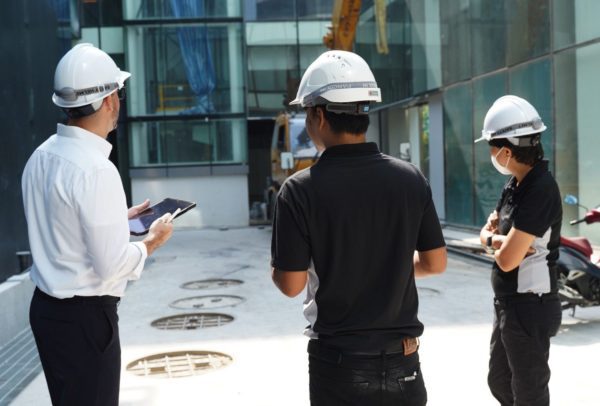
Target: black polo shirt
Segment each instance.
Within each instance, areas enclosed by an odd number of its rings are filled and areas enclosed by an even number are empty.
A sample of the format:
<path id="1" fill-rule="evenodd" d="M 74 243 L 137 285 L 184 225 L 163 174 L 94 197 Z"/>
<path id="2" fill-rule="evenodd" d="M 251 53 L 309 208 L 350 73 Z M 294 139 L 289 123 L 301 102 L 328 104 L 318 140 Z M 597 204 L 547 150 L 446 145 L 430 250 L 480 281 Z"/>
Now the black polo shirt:
<path id="1" fill-rule="evenodd" d="M 494 262 L 492 276 L 492 283 L 495 295 L 499 297 L 529 292 L 538 293 L 557 292 L 557 279 L 556 264 L 559 254 L 560 233 L 562 218 L 562 208 L 561 197 L 557 183 L 549 171 L 547 161 L 540 161 L 535 165 L 518 186 L 516 178 L 511 177 L 504 188 L 496 209 L 499 214 L 499 233 L 506 236 L 512 227 L 535 236 L 533 246 L 536 252 L 526 257 L 516 269 L 510 272 L 503 272 Z"/>
<path id="2" fill-rule="evenodd" d="M 278 194 L 274 214 L 272 244 L 272 267 L 286 271 L 310 270 L 305 306 L 305 315 L 310 323 L 306 332 L 309 337 L 318 338 L 343 348 L 376 349 L 390 348 L 404 336 L 416 337 L 422 335 L 423 325 L 417 318 L 418 300 L 413 268 L 413 251 L 428 251 L 445 245 L 439 221 L 434 207 L 428 182 L 415 166 L 395 158 L 380 153 L 375 143 L 342 144 L 327 149 L 315 165 L 288 178 Z"/>

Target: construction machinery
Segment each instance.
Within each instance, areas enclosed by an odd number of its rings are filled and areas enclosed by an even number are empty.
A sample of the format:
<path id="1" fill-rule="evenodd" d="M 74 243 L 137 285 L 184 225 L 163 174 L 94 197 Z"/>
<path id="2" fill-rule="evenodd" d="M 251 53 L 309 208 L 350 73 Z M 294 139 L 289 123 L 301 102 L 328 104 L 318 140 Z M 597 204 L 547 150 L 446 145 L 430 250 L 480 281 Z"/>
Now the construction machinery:
<path id="1" fill-rule="evenodd" d="M 323 37 L 323 42 L 326 47 L 330 49 L 352 51 L 357 27 L 361 11 L 361 0 L 335 0 L 332 13 L 332 24 L 329 28 L 329 32 Z M 389 54 L 386 27 L 386 0 L 374 0 L 374 13 L 376 24 L 377 49 L 380 54 Z"/>
<path id="2" fill-rule="evenodd" d="M 311 166 L 318 159 L 319 153 L 309 136 L 306 130 L 305 123 L 306 114 L 292 114 L 285 112 L 278 115 L 276 119 L 272 136 L 271 151 L 271 173 L 265 193 L 265 200 L 267 204 L 267 214 L 269 218 L 272 218 L 275 199 L 278 192 L 285 179 L 294 173 Z"/>

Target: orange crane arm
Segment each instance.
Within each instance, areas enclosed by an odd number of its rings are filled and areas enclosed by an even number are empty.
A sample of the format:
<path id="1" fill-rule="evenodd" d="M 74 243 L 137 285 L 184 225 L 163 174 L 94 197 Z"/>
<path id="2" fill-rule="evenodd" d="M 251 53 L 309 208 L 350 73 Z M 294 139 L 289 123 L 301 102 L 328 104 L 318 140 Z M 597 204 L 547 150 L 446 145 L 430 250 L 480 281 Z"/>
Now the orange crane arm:
<path id="1" fill-rule="evenodd" d="M 361 8 L 361 0 L 335 0 L 332 16 L 332 26 L 328 28 L 330 30 L 323 38 L 323 42 L 327 48 L 352 51 L 355 34 Z"/>

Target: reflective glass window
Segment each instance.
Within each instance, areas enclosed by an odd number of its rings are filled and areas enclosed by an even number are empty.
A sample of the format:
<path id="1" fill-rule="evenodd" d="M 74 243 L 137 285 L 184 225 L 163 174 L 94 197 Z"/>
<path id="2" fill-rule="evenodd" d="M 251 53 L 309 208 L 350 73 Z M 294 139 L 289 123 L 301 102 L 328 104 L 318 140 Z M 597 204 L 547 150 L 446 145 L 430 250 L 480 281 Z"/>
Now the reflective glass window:
<path id="1" fill-rule="evenodd" d="M 559 49 L 600 37 L 600 25 L 597 18 L 600 14 L 600 3 L 596 0 L 553 0 L 554 49 Z"/>
<path id="2" fill-rule="evenodd" d="M 471 37 L 470 18 L 470 9 L 468 0 L 456 0 L 454 1 L 440 1 L 441 36 L 440 39 L 441 43 L 442 67 L 442 82 L 446 85 L 471 77 L 471 52 L 470 41 Z"/>
<path id="3" fill-rule="evenodd" d="M 513 65 L 549 52 L 550 48 L 550 11 L 549 0 L 530 0 L 526 1 L 518 0 L 509 0 L 505 2 L 507 8 L 508 56 L 507 61 L 509 65 Z"/>
<path id="4" fill-rule="evenodd" d="M 202 18 L 227 17 L 241 17 L 242 13 L 241 0 L 196 0 L 192 1 L 186 0 L 124 0 L 124 12 L 126 20 L 154 19 L 179 19 Z"/>
<path id="5" fill-rule="evenodd" d="M 443 94 L 444 124 L 445 166 L 446 220 L 450 223 L 466 225 L 475 225 L 473 213 L 474 196 L 473 177 L 473 125 L 471 84 L 465 84 L 448 88 Z"/>
<path id="6" fill-rule="evenodd" d="M 84 27 L 112 26 L 121 26 L 123 22 L 122 5 L 123 0 L 103 0 L 99 1 L 80 1 L 80 6 L 81 26 Z"/>
<path id="7" fill-rule="evenodd" d="M 474 76 L 495 70 L 505 66 L 506 62 L 506 28 L 505 5 L 505 1 L 489 0 L 471 0 L 470 6 L 471 12 L 471 38 L 472 60 L 472 72 Z"/>
<path id="8" fill-rule="evenodd" d="M 190 24 L 175 26 L 131 26 L 127 28 L 128 67 L 132 74 L 128 90 L 129 116 L 240 113 L 245 111 L 244 100 L 245 96 L 244 81 L 245 60 L 244 56 L 240 23 L 212 23 L 210 24 Z"/>
<path id="9" fill-rule="evenodd" d="M 495 208 L 507 178 L 499 173 L 492 165 L 490 159 L 490 149 L 486 141 L 482 141 L 473 145 L 474 151 L 474 166 L 475 202 L 475 225 L 484 225 L 488 216 Z M 473 130 L 474 138 L 479 138 L 486 113 L 496 99 L 506 94 L 507 86 L 507 72 L 483 77 L 473 81 Z"/>
<path id="10" fill-rule="evenodd" d="M 547 128 L 542 137 L 542 143 L 546 157 L 550 159 L 550 168 L 553 169 L 555 163 L 553 158 L 554 150 L 553 102 L 552 93 L 551 70 L 551 60 L 547 58 L 535 62 L 523 65 L 511 70 L 509 76 L 509 93 L 522 97 L 530 102 L 537 110 Z"/>
<path id="11" fill-rule="evenodd" d="M 386 7 L 378 12 L 373 1 L 363 2 L 361 17 L 356 32 L 355 49 L 369 64 L 382 91 L 383 103 L 389 103 L 407 98 L 415 94 L 439 87 L 441 82 L 439 32 L 439 22 L 436 17 L 439 13 L 439 0 L 396 0 L 386 2 Z"/>
<path id="12" fill-rule="evenodd" d="M 157 121 L 135 122 L 130 124 L 131 167 L 141 167 L 209 164 L 241 164 L 246 162 L 246 123 L 244 118 L 238 119 L 216 120 Z"/>
<path id="13" fill-rule="evenodd" d="M 328 21 L 309 21 L 251 22 L 246 24 L 246 37 L 248 61 L 248 94 L 247 99 L 249 112 L 257 115 L 274 113 L 283 109 L 295 96 L 300 79 L 304 71 L 319 55 L 328 49 L 322 44 L 322 38 L 327 31 Z"/>
<path id="14" fill-rule="evenodd" d="M 600 114 L 600 106 L 597 101 L 600 90 L 600 82 L 597 78 L 600 67 L 600 44 L 593 44 L 584 47 L 555 54 L 555 96 L 556 134 L 556 178 L 563 196 L 570 194 L 578 196 L 580 203 L 588 207 L 600 206 L 600 191 L 597 173 L 600 144 L 598 134 L 598 118 Z M 588 237 L 596 244 L 600 244 L 600 228 L 583 224 L 576 226 L 568 225 L 569 220 L 580 218 L 584 215 L 584 210 L 575 206 L 563 205 L 563 224 L 562 233 L 569 236 L 580 235 Z"/>

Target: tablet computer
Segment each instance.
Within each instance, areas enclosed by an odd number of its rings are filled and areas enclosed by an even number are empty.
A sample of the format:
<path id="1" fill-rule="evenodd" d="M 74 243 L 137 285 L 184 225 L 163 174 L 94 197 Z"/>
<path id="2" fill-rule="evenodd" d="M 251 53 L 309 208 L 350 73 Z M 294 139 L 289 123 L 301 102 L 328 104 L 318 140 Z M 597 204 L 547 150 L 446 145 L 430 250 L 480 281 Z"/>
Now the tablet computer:
<path id="1" fill-rule="evenodd" d="M 156 204 L 150 207 L 129 220 L 130 234 L 138 236 L 147 234 L 152 223 L 157 219 L 167 213 L 173 214 L 178 208 L 181 211 L 175 216 L 178 217 L 185 213 L 196 206 L 196 203 L 177 199 L 167 198 Z"/>

